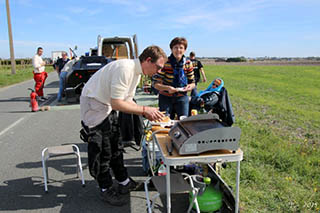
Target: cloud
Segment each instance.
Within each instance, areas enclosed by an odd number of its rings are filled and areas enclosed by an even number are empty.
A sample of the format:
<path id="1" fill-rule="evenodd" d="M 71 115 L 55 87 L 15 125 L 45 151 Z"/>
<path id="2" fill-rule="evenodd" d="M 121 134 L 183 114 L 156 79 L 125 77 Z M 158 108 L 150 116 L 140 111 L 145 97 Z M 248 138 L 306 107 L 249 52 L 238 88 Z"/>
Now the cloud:
<path id="1" fill-rule="evenodd" d="M 210 29 L 215 28 L 215 30 L 221 30 L 249 23 L 257 17 L 262 15 L 258 13 L 266 9 L 282 7 L 286 7 L 293 4 L 299 5 L 305 5 L 304 1 L 298 0 L 227 0 L 229 1 L 221 0 L 202 0 L 201 2 L 194 0 L 174 0 L 176 1 L 168 0 L 157 1 L 141 0 L 132 1 L 130 0 L 90 0 L 95 4 L 105 4 L 115 6 L 121 6 L 121 9 L 115 8 L 115 10 L 126 10 L 127 13 L 134 17 L 149 17 L 153 16 L 158 17 L 159 21 L 166 24 L 170 23 L 172 29 L 172 25 L 181 28 L 180 24 L 185 24 L 189 20 L 191 24 L 200 22 L 200 26 L 207 30 Z M 316 4 L 318 0 L 306 0 L 308 5 Z"/>
<path id="2" fill-rule="evenodd" d="M 68 13 L 79 14 L 83 15 L 92 16 L 96 15 L 102 12 L 102 9 L 92 9 L 77 7 L 71 7 L 73 8 L 69 7 L 71 8 L 67 8 Z"/>
<path id="3" fill-rule="evenodd" d="M 70 16 L 63 15 L 56 15 L 56 18 L 59 19 L 68 24 L 75 24 L 75 22 L 73 21 L 74 20 L 69 17 Z"/>
<path id="4" fill-rule="evenodd" d="M 133 2 L 129 0 L 95 0 L 95 2 L 97 2 L 105 4 L 118 4 L 122 5 L 131 6 L 132 4 L 136 4 L 138 2 L 136 1 Z"/>
<path id="5" fill-rule="evenodd" d="M 73 45 L 71 45 L 66 43 L 56 42 L 38 41 L 29 41 L 19 40 L 15 40 L 14 43 L 15 48 L 19 47 L 36 47 L 40 45 L 40 46 L 53 47 L 59 47 L 64 46 L 68 47 Z M 3 45 L 8 45 L 9 41 L 7 40 L 0 40 L 0 44 Z"/>
<path id="6" fill-rule="evenodd" d="M 101 9 L 97 9 L 93 10 L 87 10 L 86 13 L 88 16 L 93 16 L 101 13 L 104 11 Z"/>
<path id="7" fill-rule="evenodd" d="M 150 8 L 145 5 L 137 5 L 136 10 L 137 12 L 144 13 L 148 11 L 149 9 Z"/>
<path id="8" fill-rule="evenodd" d="M 320 41 L 320 34 L 311 34 L 303 36 L 304 41 L 305 40 L 314 41 Z"/>
<path id="9" fill-rule="evenodd" d="M 98 3 L 107 4 L 111 5 L 109 4 L 119 5 L 126 8 L 128 12 L 129 13 L 134 16 L 147 16 L 147 15 L 150 11 L 152 7 L 150 6 L 154 3 L 152 1 L 136 0 L 137 1 L 125 0 L 91 0 Z"/>
<path id="10" fill-rule="evenodd" d="M 78 14 L 84 13 L 82 12 L 86 11 L 86 8 L 74 7 L 71 7 L 69 8 L 66 9 L 71 13 Z"/>
<path id="11" fill-rule="evenodd" d="M 74 47 L 74 44 L 65 43 L 61 42 L 41 41 L 35 41 L 19 40 L 15 40 L 14 43 L 14 47 L 15 57 L 18 58 L 29 58 L 33 56 L 36 50 L 36 48 L 40 46 L 44 48 L 44 57 L 51 57 L 51 52 L 57 50 L 68 50 L 69 47 Z M 10 57 L 9 46 L 9 41 L 7 40 L 0 40 L 0 46 L 5 47 L 5 48 L 0 49 L 0 58 L 8 58 Z"/>
<path id="12" fill-rule="evenodd" d="M 190 26 L 212 32 L 213 31 L 220 31 L 238 27 L 246 24 L 257 17 L 259 11 L 265 8 L 271 6 L 264 0 L 259 0 L 255 1 L 250 0 L 246 1 L 235 1 L 207 2 L 197 6 L 193 5 L 186 5 L 183 10 L 178 11 L 174 12 L 174 9 L 167 11 L 167 15 L 162 17 L 164 23 L 172 23 L 166 26 L 172 29 L 176 28 L 177 29 L 189 28 Z"/>
<path id="13" fill-rule="evenodd" d="M 18 0 L 17 3 L 21 5 L 31 7 L 32 5 L 32 4 L 31 0 Z"/>
<path id="14" fill-rule="evenodd" d="M 33 18 L 29 18 L 31 17 L 28 18 L 24 21 L 28 24 L 34 24 L 35 23 Z"/>

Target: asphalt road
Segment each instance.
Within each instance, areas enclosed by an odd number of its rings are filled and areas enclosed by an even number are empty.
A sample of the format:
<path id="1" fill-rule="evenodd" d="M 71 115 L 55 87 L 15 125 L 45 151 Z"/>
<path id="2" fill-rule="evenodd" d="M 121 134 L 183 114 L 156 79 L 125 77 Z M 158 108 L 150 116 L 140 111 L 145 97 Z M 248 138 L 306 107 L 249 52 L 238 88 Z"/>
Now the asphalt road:
<path id="1" fill-rule="evenodd" d="M 50 111 L 32 113 L 29 106 L 29 94 L 28 87 L 34 88 L 34 81 L 31 80 L 5 88 L 0 89 L 0 168 L 0 212 L 7 212 L 11 211 L 20 212 L 117 212 L 146 212 L 146 202 L 144 190 L 132 192 L 127 196 L 128 204 L 121 207 L 113 207 L 99 200 L 97 184 L 89 174 L 87 166 L 87 146 L 79 139 L 80 117 L 78 104 L 57 106 L 55 99 L 58 88 L 58 78 L 56 73 L 50 73 L 45 86 L 45 95 L 50 98 L 44 105 L 50 104 L 52 107 Z M 49 159 L 49 194 L 44 193 L 41 159 L 42 148 L 71 143 L 78 145 L 80 149 L 86 185 L 82 188 L 80 179 L 76 178 L 76 157 L 70 156 Z M 142 181 L 147 178 L 142 169 L 141 152 L 126 147 L 125 162 L 130 176 L 136 180 Z M 151 104 L 155 101 L 156 97 L 142 95 L 137 97 L 139 103 Z M 155 212 L 164 212 L 163 204 L 158 198 Z M 184 212 L 180 209 L 172 212 Z M 177 203 L 173 196 L 173 203 Z"/>

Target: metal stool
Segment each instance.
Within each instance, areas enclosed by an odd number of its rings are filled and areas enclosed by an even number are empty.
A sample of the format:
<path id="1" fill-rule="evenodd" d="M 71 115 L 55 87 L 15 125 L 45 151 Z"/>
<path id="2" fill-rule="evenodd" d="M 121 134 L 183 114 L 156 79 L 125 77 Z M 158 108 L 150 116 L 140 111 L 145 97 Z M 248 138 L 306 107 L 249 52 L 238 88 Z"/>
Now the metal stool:
<path id="1" fill-rule="evenodd" d="M 74 145 L 75 144 L 72 144 L 68 145 L 64 145 L 51 147 L 47 147 L 42 150 L 42 164 L 43 170 L 44 182 L 45 192 L 48 192 L 48 188 L 47 184 L 48 180 L 48 168 L 46 164 L 46 163 L 49 158 L 68 155 L 73 155 L 73 154 L 77 156 L 77 177 L 79 177 L 79 170 L 81 177 L 82 181 L 82 185 L 84 188 L 85 184 L 85 183 L 83 175 L 80 152 L 78 146 Z"/>

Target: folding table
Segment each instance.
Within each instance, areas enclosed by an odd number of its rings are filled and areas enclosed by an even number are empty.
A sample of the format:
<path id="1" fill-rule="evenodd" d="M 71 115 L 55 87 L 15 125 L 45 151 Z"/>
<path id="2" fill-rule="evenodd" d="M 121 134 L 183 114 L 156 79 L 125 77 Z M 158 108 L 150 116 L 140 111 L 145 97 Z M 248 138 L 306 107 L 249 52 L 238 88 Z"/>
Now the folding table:
<path id="1" fill-rule="evenodd" d="M 236 193 L 235 212 L 238 212 L 239 206 L 239 192 L 240 170 L 240 162 L 243 158 L 243 152 L 240 148 L 234 153 L 230 150 L 216 150 L 207 152 L 197 155 L 186 155 L 180 156 L 174 148 L 170 156 L 167 149 L 167 144 L 171 142 L 171 138 L 166 134 L 157 134 L 157 130 L 153 134 L 153 143 L 156 143 L 159 148 L 161 154 L 161 158 L 166 166 L 167 171 L 166 180 L 167 213 L 171 213 L 171 199 L 170 176 L 170 166 L 174 166 L 185 165 L 196 163 L 203 163 L 226 162 L 237 162 L 236 171 Z"/>

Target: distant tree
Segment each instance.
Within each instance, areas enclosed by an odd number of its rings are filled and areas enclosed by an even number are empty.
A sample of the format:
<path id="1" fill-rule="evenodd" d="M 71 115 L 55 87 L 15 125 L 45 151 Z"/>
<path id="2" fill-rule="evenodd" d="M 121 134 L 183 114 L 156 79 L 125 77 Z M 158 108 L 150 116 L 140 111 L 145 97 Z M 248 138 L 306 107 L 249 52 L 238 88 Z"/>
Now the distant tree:
<path id="1" fill-rule="evenodd" d="M 246 62 L 246 59 L 243 57 L 236 57 L 234 58 L 229 58 L 225 61 L 228 62 Z"/>

